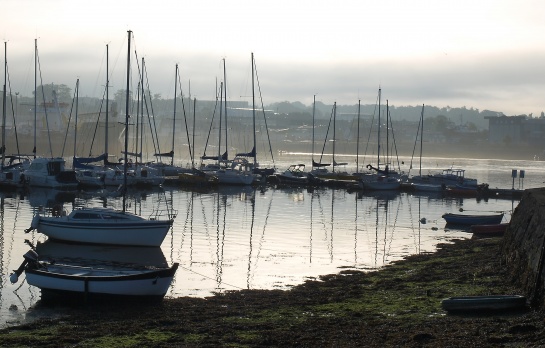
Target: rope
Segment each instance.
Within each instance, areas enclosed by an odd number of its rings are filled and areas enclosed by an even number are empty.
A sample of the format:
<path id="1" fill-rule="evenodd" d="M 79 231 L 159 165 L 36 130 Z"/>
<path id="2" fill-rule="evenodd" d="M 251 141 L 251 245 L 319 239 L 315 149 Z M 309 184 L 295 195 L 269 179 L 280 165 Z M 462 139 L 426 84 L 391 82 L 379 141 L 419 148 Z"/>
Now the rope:
<path id="1" fill-rule="evenodd" d="M 179 265 L 179 267 L 187 271 L 200 276 L 206 278 L 210 280 L 216 281 L 217 279 L 209 277 L 203 274 L 196 272 L 185 267 L 181 265 Z M 223 282 L 220 283 L 240 290 L 245 290 L 247 289 L 243 288 L 230 284 Z"/>

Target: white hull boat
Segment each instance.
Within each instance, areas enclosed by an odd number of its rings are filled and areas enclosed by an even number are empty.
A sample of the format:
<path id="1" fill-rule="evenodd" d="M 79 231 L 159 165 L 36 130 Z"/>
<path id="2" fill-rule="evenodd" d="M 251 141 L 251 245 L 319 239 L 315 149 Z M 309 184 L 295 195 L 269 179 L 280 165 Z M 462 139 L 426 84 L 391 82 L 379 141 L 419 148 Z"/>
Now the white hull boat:
<path id="1" fill-rule="evenodd" d="M 255 175 L 251 172 L 247 171 L 247 172 L 226 168 L 228 169 L 223 169 L 209 173 L 217 177 L 219 184 L 236 185 L 251 185 L 255 179 Z"/>
<path id="2" fill-rule="evenodd" d="M 24 180 L 29 186 L 65 189 L 76 189 L 78 186 L 78 182 L 76 179 L 75 171 L 65 170 L 65 160 L 57 156 L 57 158 L 35 158 L 31 163 L 28 169 L 23 172 Z"/>
<path id="3" fill-rule="evenodd" d="M 415 191 L 426 192 L 440 192 L 444 190 L 446 188 L 444 184 L 440 184 L 420 183 L 415 182 L 411 183 L 411 185 L 414 189 Z"/>
<path id="4" fill-rule="evenodd" d="M 68 215 L 57 207 L 53 211 L 53 216 L 36 215 L 33 219 L 31 226 L 27 231 L 28 232 L 34 229 L 54 240 L 82 243 L 139 246 L 160 246 L 173 223 L 173 219 L 161 220 L 154 218 L 146 219 L 137 215 L 107 208 L 83 208 L 74 210 Z"/>
<path id="5" fill-rule="evenodd" d="M 375 180 L 367 182 L 362 182 L 363 186 L 364 189 L 375 190 L 395 190 L 399 189 L 401 185 L 401 181 L 398 179 L 390 177 L 384 176 L 380 176 Z"/>
<path id="6" fill-rule="evenodd" d="M 25 254 L 25 261 L 10 277 L 11 283 L 16 283 L 20 275 L 24 270 L 28 284 L 40 288 L 42 293 L 77 294 L 88 296 L 100 296 L 158 298 L 163 298 L 169 289 L 179 264 L 175 262 L 170 268 L 152 269 L 111 268 L 93 267 L 88 267 L 57 263 L 42 262 L 38 261 L 38 254 L 31 250 Z"/>

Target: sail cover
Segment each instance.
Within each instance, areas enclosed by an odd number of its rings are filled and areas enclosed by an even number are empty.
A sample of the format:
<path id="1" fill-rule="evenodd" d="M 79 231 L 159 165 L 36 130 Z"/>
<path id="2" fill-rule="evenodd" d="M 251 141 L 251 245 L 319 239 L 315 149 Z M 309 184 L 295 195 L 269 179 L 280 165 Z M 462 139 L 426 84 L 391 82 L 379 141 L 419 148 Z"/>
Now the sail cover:
<path id="1" fill-rule="evenodd" d="M 330 164 L 326 163 L 318 163 L 313 160 L 312 162 L 312 166 L 315 167 L 323 167 L 330 166 Z"/>
<path id="2" fill-rule="evenodd" d="M 254 146 L 252 150 L 252 151 L 248 153 L 238 153 L 237 152 L 236 157 L 240 156 L 241 157 L 255 157 L 256 155 L 256 150 Z"/>
<path id="3" fill-rule="evenodd" d="M 106 154 L 102 154 L 102 155 L 95 157 L 74 157 L 73 160 L 74 168 L 83 169 L 91 169 L 94 167 L 90 166 L 89 166 L 85 164 L 100 162 L 106 160 Z"/>

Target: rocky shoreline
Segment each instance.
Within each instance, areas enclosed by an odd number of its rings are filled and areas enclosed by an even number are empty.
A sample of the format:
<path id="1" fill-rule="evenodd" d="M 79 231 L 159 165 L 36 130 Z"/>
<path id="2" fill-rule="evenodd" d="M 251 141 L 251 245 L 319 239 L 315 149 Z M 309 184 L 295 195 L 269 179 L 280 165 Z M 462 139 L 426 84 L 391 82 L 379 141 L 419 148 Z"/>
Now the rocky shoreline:
<path id="1" fill-rule="evenodd" d="M 374 272 L 367 273 L 348 270 L 309 281 L 288 291 L 274 290 L 248 290 L 227 292 L 207 298 L 185 298 L 167 299 L 157 304 L 97 304 L 74 308 L 69 316 L 58 319 L 45 319 L 19 326 L 0 330 L 0 341 L 3 347 L 39 346 L 44 347 L 111 347 L 115 346 L 132 347 L 210 347 L 225 346 L 248 347 L 268 346 L 277 347 L 295 346 L 304 347 L 327 346 L 350 347 L 391 347 L 530 346 L 545 346 L 545 324 L 541 310 L 529 308 L 522 311 L 506 313 L 468 313 L 461 315 L 448 314 L 441 309 L 441 300 L 446 297 L 467 295 L 524 294 L 505 267 L 501 253 L 502 238 L 457 240 L 452 244 L 443 244 L 436 253 L 414 255 Z"/>

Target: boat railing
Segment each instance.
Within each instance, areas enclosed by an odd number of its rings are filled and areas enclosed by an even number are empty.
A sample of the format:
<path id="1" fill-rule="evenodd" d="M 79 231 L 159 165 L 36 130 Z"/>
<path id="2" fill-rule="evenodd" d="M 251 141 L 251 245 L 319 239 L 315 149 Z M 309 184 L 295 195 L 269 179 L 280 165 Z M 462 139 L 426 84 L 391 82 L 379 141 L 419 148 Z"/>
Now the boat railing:
<path id="1" fill-rule="evenodd" d="M 149 215 L 148 219 L 151 220 L 173 220 L 177 215 L 177 210 L 171 209 L 153 209 Z"/>

